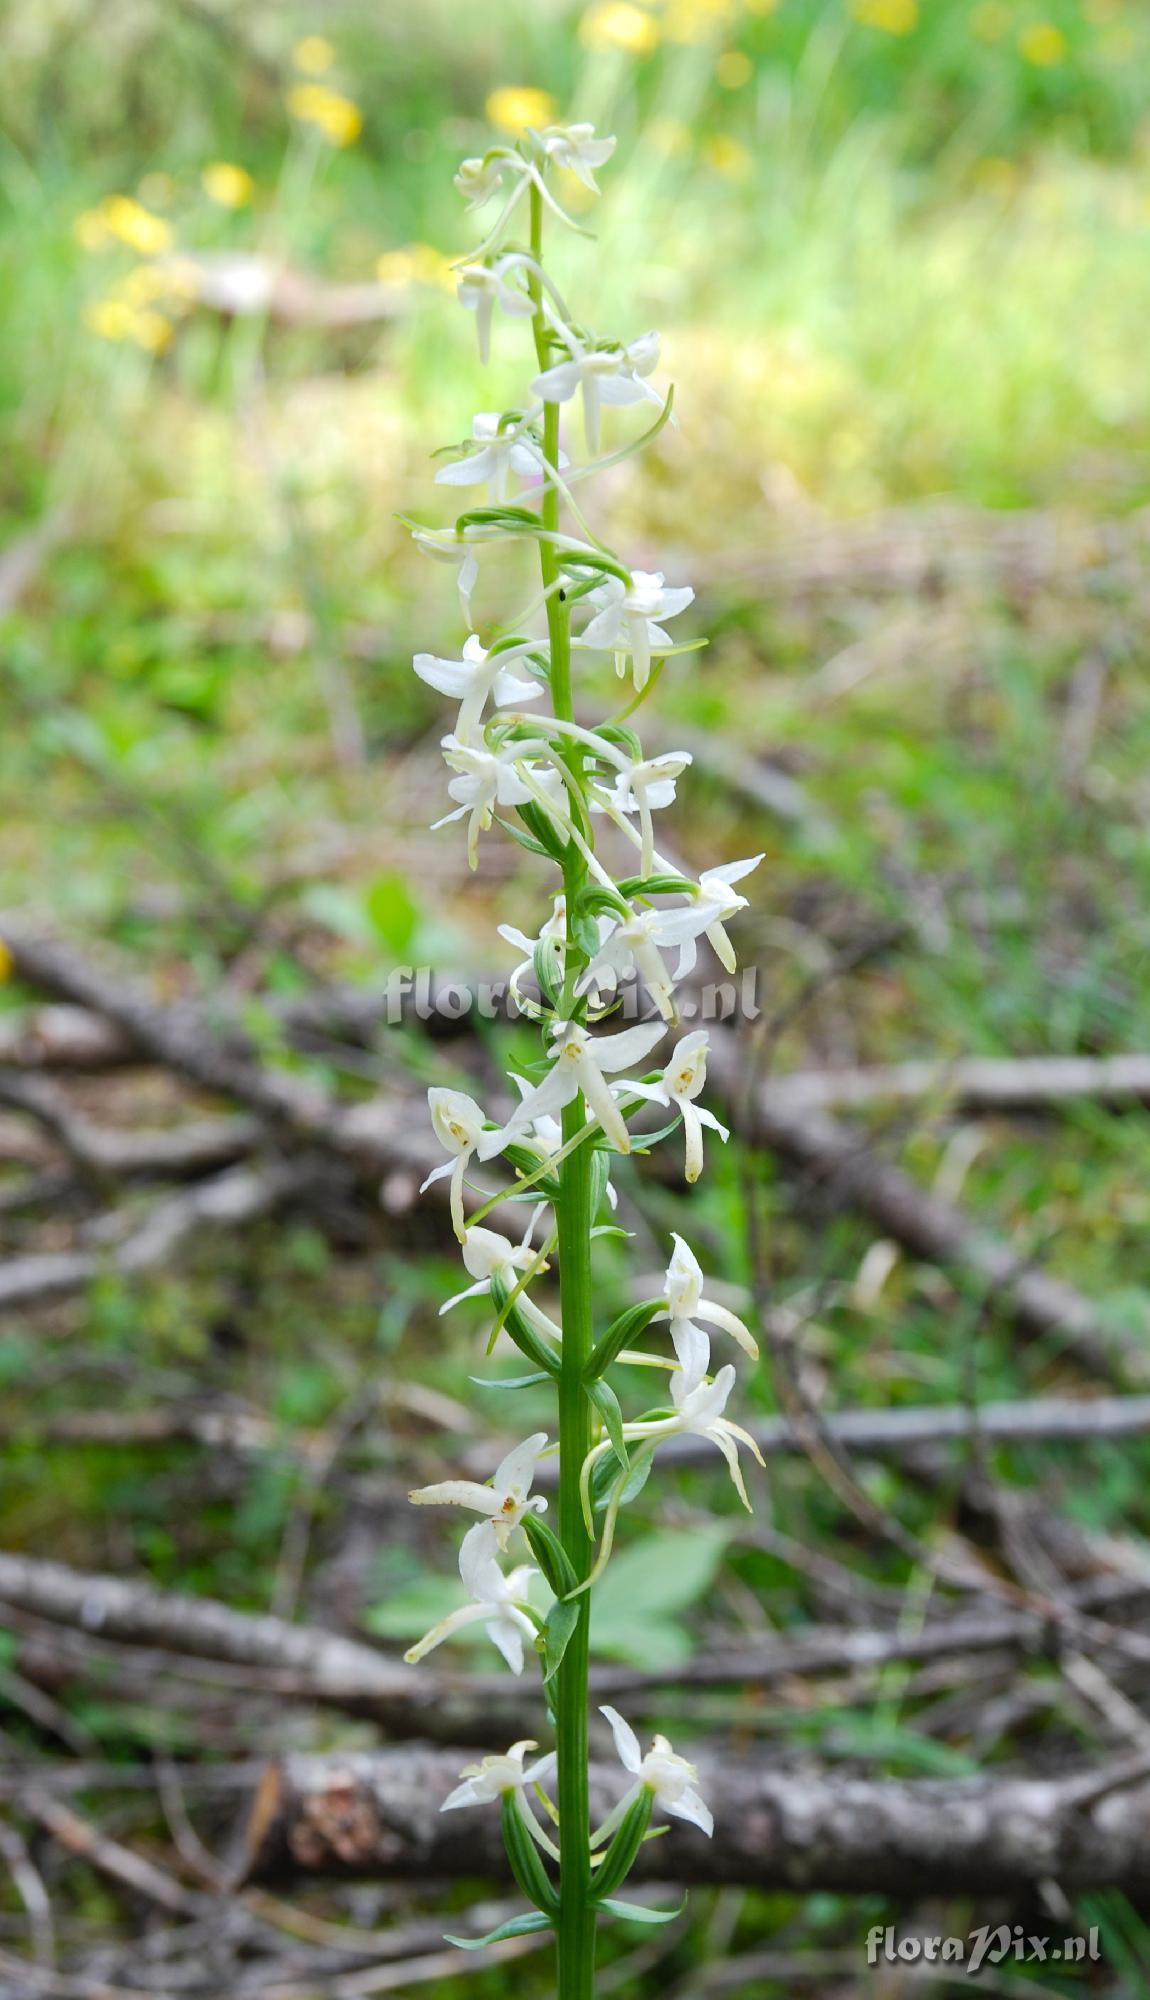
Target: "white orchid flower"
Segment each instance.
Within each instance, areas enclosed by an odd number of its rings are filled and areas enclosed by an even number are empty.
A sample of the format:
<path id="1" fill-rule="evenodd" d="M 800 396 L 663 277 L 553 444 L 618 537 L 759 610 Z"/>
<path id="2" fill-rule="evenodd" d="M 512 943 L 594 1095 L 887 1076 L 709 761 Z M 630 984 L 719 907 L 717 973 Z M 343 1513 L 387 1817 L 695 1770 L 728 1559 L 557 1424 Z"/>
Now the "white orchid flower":
<path id="1" fill-rule="evenodd" d="M 698 895 L 691 907 L 699 912 L 706 911 L 707 917 L 704 933 L 725 969 L 733 974 L 737 968 L 736 954 L 724 927 L 730 918 L 748 906 L 748 899 L 735 891 L 733 884 L 749 875 L 765 858 L 761 853 L 754 857 L 703 871 L 699 878 Z M 697 954 L 693 935 L 684 942 L 676 973 L 677 979 L 682 979 L 693 969 Z"/>
<path id="2" fill-rule="evenodd" d="M 417 527 L 412 530 L 412 539 L 423 552 L 438 560 L 455 564 L 457 569 L 457 585 L 463 617 L 470 628 L 472 622 L 472 598 L 479 576 L 478 560 L 467 541 L 459 539 L 453 531 L 448 536 L 442 531 Z"/>
<path id="3" fill-rule="evenodd" d="M 681 1236 L 673 1232 L 675 1248 L 665 1275 L 665 1293 L 666 1311 L 656 1315 L 656 1320 L 670 1319 L 673 1338 L 700 1319 L 729 1333 L 752 1361 L 758 1358 L 758 1345 L 743 1321 L 726 1308 L 703 1296 L 704 1277 L 701 1267 L 693 1252 Z"/>
<path id="4" fill-rule="evenodd" d="M 493 1281 L 497 1281 L 508 1291 L 514 1291 L 522 1275 L 535 1261 L 537 1252 L 531 1245 L 538 1216 L 545 1204 L 540 1204 L 533 1210 L 522 1241 L 517 1246 L 499 1232 L 479 1226 L 467 1228 L 462 1243 L 462 1255 L 465 1268 L 475 1282 L 446 1301 L 440 1308 L 440 1317 L 466 1299 L 491 1294 Z M 556 1343 L 562 1342 L 561 1328 L 535 1304 L 524 1288 L 516 1298 L 516 1307 L 537 1331 Z M 484 1139 L 493 1141 L 500 1135 L 490 1132 Z"/>
<path id="5" fill-rule="evenodd" d="M 462 660 L 449 660 L 423 652 L 414 655 L 413 668 L 418 677 L 439 692 L 462 700 L 453 733 L 456 744 L 471 745 L 488 699 L 498 707 L 512 707 L 538 699 L 543 691 L 540 682 L 517 677 L 509 671 L 511 663 L 540 650 L 541 641 L 530 640 L 488 653 L 475 633 L 465 640 Z"/>
<path id="6" fill-rule="evenodd" d="M 655 871 L 658 859 L 654 843 L 653 812 L 670 805 L 675 801 L 677 780 L 693 761 L 691 752 L 682 751 L 664 753 L 652 758 L 623 764 L 610 792 L 605 794 L 599 808 L 617 820 L 637 813 L 640 824 L 640 876 L 648 879 Z"/>
<path id="7" fill-rule="evenodd" d="M 559 1118 L 545 1114 L 533 1119 L 527 1131 L 518 1142 L 536 1153 L 541 1167 L 555 1161 L 563 1146 L 562 1124 Z M 610 1207 L 614 1212 L 618 1203 L 618 1194 L 608 1179 L 605 1185 L 605 1196 Z M 528 1080 L 512 1073 L 512 1081 L 520 1091 L 521 1097 L 526 1097 L 532 1088 Z"/>
<path id="8" fill-rule="evenodd" d="M 458 808 L 433 823 L 433 830 L 468 816 L 468 863 L 473 871 L 478 863 L 478 834 L 491 826 L 497 806 L 517 806 L 536 799 L 541 789 L 559 801 L 563 784 L 556 771 L 547 767 L 531 772 L 531 783 L 524 775 L 528 755 L 543 746 L 509 742 L 492 751 L 462 743 L 453 735 L 443 738 L 441 745 L 446 763 L 457 775 L 448 782 L 449 795 L 460 802 Z"/>
<path id="9" fill-rule="evenodd" d="M 588 595 L 588 603 L 599 608 L 581 636 L 581 645 L 614 651 L 620 677 L 626 672 L 628 658 L 632 663 L 635 688 L 640 691 L 649 680 L 652 656 L 671 649 L 675 642 L 657 620 L 679 616 L 695 598 L 690 586 L 668 587 L 662 572 L 634 571 L 629 586 L 619 577 L 609 576 Z"/>
<path id="10" fill-rule="evenodd" d="M 472 443 L 475 448 L 439 468 L 435 476 L 436 483 L 464 487 L 487 484 L 492 502 L 500 506 L 507 500 L 511 474 L 528 481 L 546 477 L 546 461 L 540 444 L 521 417 L 507 417 L 498 412 L 479 412 L 472 421 Z M 570 462 L 560 453 L 560 467 Z"/>
<path id="11" fill-rule="evenodd" d="M 522 192 L 531 176 L 530 166 L 522 157 L 508 150 L 496 150 L 482 157 L 474 156 L 463 160 L 454 178 L 454 187 L 468 203 L 468 214 L 483 208 L 502 187 L 506 177 L 511 174 L 517 178 L 516 197 Z"/>
<path id="12" fill-rule="evenodd" d="M 672 1414 L 622 1424 L 622 1437 L 628 1442 L 656 1445 L 668 1438 L 689 1433 L 709 1439 L 723 1455 L 737 1493 L 747 1511 L 752 1511 L 741 1469 L 737 1445 L 745 1444 L 761 1466 L 765 1461 L 753 1436 L 723 1414 L 737 1377 L 733 1365 L 725 1364 L 712 1380 L 709 1376 L 710 1348 L 708 1336 L 693 1320 L 672 1321 L 672 1332 L 679 1366 L 670 1375 Z M 606 1438 L 588 1452 L 581 1473 L 581 1483 L 585 1494 L 590 1473 L 597 1461 L 615 1448 Z"/>
<path id="13" fill-rule="evenodd" d="M 679 1111 L 683 1120 L 685 1139 L 685 1178 L 690 1185 L 699 1179 L 704 1163 L 702 1127 L 714 1130 L 725 1143 L 730 1131 L 707 1109 L 694 1103 L 705 1084 L 709 1037 L 706 1030 L 696 1030 L 681 1039 L 677 1044 L 659 1082 L 653 1085 L 633 1083 L 628 1086 L 636 1095 Z M 481 1141 L 480 1156 L 487 1157 Z"/>
<path id="14" fill-rule="evenodd" d="M 413 1505 L 460 1505 L 485 1517 L 494 1525 L 496 1545 L 504 1551 L 511 1531 L 519 1526 L 527 1512 L 546 1512 L 546 1499 L 530 1495 L 539 1459 L 548 1442 L 547 1433 L 534 1434 L 508 1452 L 498 1466 L 489 1485 L 467 1480 L 449 1480 L 411 1491 L 407 1497 Z"/>
<path id="15" fill-rule="evenodd" d="M 505 1145 L 529 1129 L 538 1117 L 556 1115 L 582 1091 L 589 1110 L 619 1153 L 630 1152 L 630 1135 L 605 1076 L 627 1068 L 648 1054 L 665 1033 L 663 1023 L 644 1025 L 606 1036 L 593 1037 L 578 1022 L 558 1021 L 552 1026 L 552 1067 L 542 1082 L 529 1091 L 502 1131 L 486 1134 L 479 1155 L 486 1160 L 503 1150 Z"/>
<path id="16" fill-rule="evenodd" d="M 633 1800 L 646 1788 L 654 1794 L 654 1803 L 669 1815 L 688 1821 L 710 1838 L 713 1833 L 713 1816 L 698 1791 L 698 1773 L 695 1766 L 674 1752 L 668 1740 L 662 1734 L 654 1737 L 651 1750 L 644 1755 L 634 1731 L 614 1706 L 602 1705 L 599 1710 L 611 1727 L 617 1753 L 625 1771 L 634 1778 L 633 1784 L 592 1838 L 592 1845 L 600 1845 L 617 1827 Z"/>
<path id="17" fill-rule="evenodd" d="M 593 171 L 606 164 L 616 150 L 617 140 L 613 135 L 597 139 L 593 125 L 585 121 L 569 125 L 548 127 L 540 136 L 540 143 L 547 157 L 558 166 L 574 173 L 589 190 L 596 194 L 600 192 Z"/>
<path id="18" fill-rule="evenodd" d="M 581 389 L 588 446 L 593 454 L 599 450 L 601 405 L 623 406 L 647 400 L 663 408 L 663 399 L 646 378 L 658 364 L 660 347 L 658 334 L 650 331 L 626 345 L 614 344 L 601 347 L 585 347 L 573 338 L 568 358 L 544 370 L 532 383 L 531 391 L 549 402 L 566 403 Z"/>
<path id="19" fill-rule="evenodd" d="M 524 1663 L 524 1637 L 533 1643 L 536 1629 L 526 1609 L 530 1581 L 539 1572 L 531 1565 L 521 1565 L 504 1576 L 495 1557 L 491 1524 L 481 1521 L 464 1538 L 459 1557 L 459 1572 L 472 1601 L 448 1614 L 403 1655 L 407 1664 L 416 1664 L 455 1633 L 480 1622 L 514 1674 L 521 1675 Z"/>
<path id="20" fill-rule="evenodd" d="M 432 1087 L 426 1095 L 436 1137 L 453 1157 L 430 1172 L 420 1188 L 421 1194 L 434 1183 L 450 1176 L 450 1208 L 455 1236 L 462 1242 L 465 1234 L 465 1221 L 463 1205 L 463 1184 L 467 1169 L 483 1131 L 485 1115 L 480 1106 L 467 1094 L 443 1087 Z"/>
<path id="21" fill-rule="evenodd" d="M 676 1018 L 672 980 L 661 954 L 663 950 L 690 942 L 706 928 L 707 916 L 689 909 L 656 909 L 634 910 L 628 918 L 608 926 L 608 932 L 578 982 L 578 994 L 605 986 L 611 991 L 620 979 L 638 972 L 665 1020 Z"/>
<path id="22" fill-rule="evenodd" d="M 556 1860 L 560 1858 L 558 1848 L 538 1823 L 526 1797 L 527 1787 L 542 1787 L 553 1781 L 557 1762 L 556 1753 L 549 1752 L 526 1767 L 526 1753 L 537 1749 L 536 1741 L 528 1739 L 513 1744 L 504 1755 L 486 1756 L 478 1763 L 464 1766 L 460 1774 L 462 1782 L 455 1787 L 439 1808 L 444 1812 L 474 1806 L 501 1802 L 506 1796 L 511 1796 L 530 1833 L 539 1846 Z"/>
<path id="23" fill-rule="evenodd" d="M 489 360 L 492 322 L 497 307 L 510 317 L 531 317 L 535 311 L 534 303 L 522 284 L 522 272 L 532 264 L 522 253 L 507 252 L 487 262 L 470 263 L 459 269 L 457 295 L 460 305 L 476 314 L 479 359 L 485 366 Z"/>

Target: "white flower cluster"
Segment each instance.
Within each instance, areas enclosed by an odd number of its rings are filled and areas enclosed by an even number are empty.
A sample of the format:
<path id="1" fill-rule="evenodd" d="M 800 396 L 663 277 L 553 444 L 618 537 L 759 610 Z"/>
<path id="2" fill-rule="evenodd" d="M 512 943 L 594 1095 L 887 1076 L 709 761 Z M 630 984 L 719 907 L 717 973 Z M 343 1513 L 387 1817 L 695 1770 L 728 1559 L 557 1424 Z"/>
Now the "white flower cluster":
<path id="1" fill-rule="evenodd" d="M 624 341 L 600 337 L 575 321 L 539 257 L 544 208 L 568 221 L 547 184 L 549 167 L 565 167 L 591 189 L 616 143 L 579 124 L 548 129 L 464 163 L 455 183 L 473 210 L 499 198 L 497 223 L 460 270 L 459 301 L 476 316 L 481 360 L 487 361 L 499 316 L 532 323 L 536 363 L 522 408 L 477 413 L 469 439 L 435 474 L 443 488 L 485 490 L 450 530 L 414 529 L 423 549 L 458 566 L 461 603 L 472 628 L 481 550 L 526 539 L 538 545 L 542 590 L 511 624 L 486 635 L 470 628 L 458 659 L 416 654 L 415 674 L 459 705 L 442 747 L 453 808 L 436 825 L 465 820 L 469 865 L 477 866 L 479 837 L 499 818 L 516 838 L 562 870 L 562 888 L 536 937 L 505 923 L 499 932 L 520 956 L 510 983 L 523 1009 L 540 1022 L 544 1052 L 529 1074 L 511 1075 L 519 1100 L 500 1122 L 463 1092 L 435 1087 L 428 1094 L 434 1130 L 448 1156 L 424 1184 L 449 1179 L 452 1220 L 470 1284 L 442 1308 L 482 1294 L 543 1381 L 564 1379 L 564 1330 L 531 1293 L 561 1238 L 565 1177 L 575 1156 L 592 1163 L 586 1232 L 608 1227 L 611 1157 L 682 1131 L 686 1182 L 704 1171 L 704 1133 L 729 1134 L 704 1104 L 708 1034 L 683 1033 L 655 1068 L 655 1050 L 679 1020 L 675 987 L 694 970 L 700 937 L 734 971 L 727 921 L 747 904 L 738 887 L 762 855 L 685 874 L 657 848 L 654 815 L 672 804 L 692 757 L 686 750 L 647 757 L 629 719 L 679 645 L 665 627 L 689 608 L 695 593 L 660 573 L 628 569 L 591 530 L 574 494 L 592 474 L 638 450 L 671 419 L 671 398 L 653 386 L 661 348 L 654 332 Z M 457 1504 L 481 1517 L 466 1533 L 458 1563 L 469 1601 L 437 1624 L 406 1655 L 414 1663 L 461 1629 L 481 1625 L 516 1675 L 530 1645 L 547 1655 L 547 1622 L 530 1598 L 537 1566 L 503 1567 L 513 1532 L 527 1536 L 562 1611 L 592 1584 L 609 1556 L 615 1517 L 636 1463 L 684 1432 L 708 1438 L 724 1457 L 741 1501 L 749 1507 L 737 1446 L 755 1441 L 725 1414 L 736 1376 L 729 1361 L 712 1372 L 709 1328 L 726 1333 L 753 1360 L 757 1344 L 740 1318 L 705 1296 L 703 1272 L 693 1252 L 677 1234 L 661 1295 L 620 1320 L 602 1342 L 603 1365 L 584 1378 L 602 1430 L 579 1455 L 583 1517 L 599 1554 L 578 1588 L 564 1589 L 544 1551 L 563 1548 L 539 1521 L 547 1502 L 532 1490 L 549 1437 L 538 1431 L 505 1455 L 488 1484 L 451 1479 L 412 1492 L 415 1505 Z M 592 1850 L 617 1835 L 636 1800 L 646 1798 L 711 1833 L 693 1769 L 659 1736 L 645 1757 L 624 1719 L 606 1709 L 631 1789 L 591 1841 Z M 557 1853 L 525 1799 L 552 1775 L 553 1757 L 526 1765 L 525 1741 L 468 1769 L 443 1809 L 510 1800 L 536 1846 Z M 570 682 L 601 655 L 632 680 L 635 697 L 619 717 L 594 729 L 577 720 Z M 603 1379 L 615 1361 L 667 1370 L 666 1401 L 631 1421 Z M 644 436 L 600 458 L 604 411 L 653 404 L 658 416 Z M 464 1196 L 475 1168 L 504 1156 L 517 1180 L 468 1219 Z M 633 978 L 648 992 L 656 1018 L 635 1027 L 598 1030 L 618 1005 L 619 982 Z M 490 1209 L 509 1196 L 535 1204 L 519 1243 L 483 1223 Z M 590 462 L 574 466 L 559 444 L 560 412 L 578 402 Z M 596 847 L 597 824 L 632 870 L 610 873 Z M 670 1327 L 669 1353 L 634 1345 L 661 1321 Z M 529 248 L 511 240 L 510 229 L 526 203 L 532 219 Z M 662 1107 L 669 1122 L 651 1132 L 651 1107 Z"/>

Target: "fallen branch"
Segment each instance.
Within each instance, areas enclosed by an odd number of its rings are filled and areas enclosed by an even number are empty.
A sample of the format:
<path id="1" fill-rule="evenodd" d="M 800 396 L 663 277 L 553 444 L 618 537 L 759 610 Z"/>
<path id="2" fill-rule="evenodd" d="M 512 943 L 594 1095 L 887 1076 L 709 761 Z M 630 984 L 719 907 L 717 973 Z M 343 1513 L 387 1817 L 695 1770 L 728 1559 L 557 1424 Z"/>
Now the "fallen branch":
<path id="1" fill-rule="evenodd" d="M 1145 1343 L 1105 1326 L 1097 1308 L 1069 1283 L 1026 1265 L 1010 1245 L 977 1226 L 958 1205 L 920 1187 L 902 1170 L 879 1156 L 872 1143 L 820 1112 L 798 1106 L 765 1085 L 748 1104 L 743 1101 L 747 1056 L 733 1037 L 713 1036 L 711 1074 L 719 1092 L 732 1104 L 743 1103 L 746 1133 L 828 1187 L 837 1201 L 852 1206 L 913 1254 L 960 1273 L 997 1296 L 1026 1333 L 1052 1340 L 1091 1375 L 1109 1381 L 1122 1374 L 1134 1383 L 1150 1382 L 1150 1354 Z"/>
<path id="2" fill-rule="evenodd" d="M 1124 1765 L 1086 1779 L 869 1780 L 810 1773 L 788 1774 L 745 1760 L 702 1763 L 700 1783 L 716 1814 L 713 1841 L 675 1820 L 665 1836 L 641 1849 L 640 1873 L 650 1880 L 891 1896 L 907 1902 L 929 1895 L 1029 1893 L 1052 1881 L 1069 1893 L 1109 1886 L 1143 1900 L 1150 1867 L 1150 1792 L 1143 1767 Z M 484 1810 L 441 1814 L 438 1806 L 456 1782 L 465 1754 L 408 1748 L 348 1757 L 294 1756 L 268 1769 L 238 1843 L 237 1871 L 245 1881 L 300 1875 L 359 1877 L 505 1877 L 498 1815 Z M 620 1789 L 619 1773 L 592 1768 L 592 1816 L 600 1819 Z"/>
<path id="3" fill-rule="evenodd" d="M 1114 1109 L 1150 1102 L 1150 1055 L 1122 1054 L 1110 1057 L 1045 1057 L 1018 1059 L 963 1058 L 952 1061 L 925 1060 L 841 1070 L 799 1071 L 772 1079 L 767 1088 L 772 1099 L 799 1112 L 858 1109 L 935 1099 L 978 1113 L 1044 1112 L 1081 1101 Z"/>
<path id="4" fill-rule="evenodd" d="M 0 1310 L 40 1303 L 79 1290 L 105 1271 L 133 1274 L 162 1266 L 190 1239 L 206 1229 L 235 1229 L 271 1212 L 304 1190 L 315 1176 L 308 1168 L 281 1161 L 270 1161 L 258 1166 L 236 1166 L 202 1183 L 158 1201 L 130 1233 L 98 1249 L 30 1254 L 0 1265 Z"/>
<path id="5" fill-rule="evenodd" d="M 252 1692 L 271 1692 L 375 1719 L 397 1733 L 442 1736 L 465 1730 L 468 1740 L 487 1742 L 506 1716 L 536 1715 L 536 1697 L 508 1676 L 415 1672 L 373 1647 L 317 1628 L 233 1610 L 213 1599 L 193 1597 L 33 1558 L 0 1554 L 0 1605 L 40 1619 L 32 1650 L 50 1648 L 51 1623 L 99 1640 L 107 1651 L 108 1643 L 164 1649 L 175 1665 L 181 1658 L 252 1671 Z M 1038 1610 L 996 1610 L 933 1619 L 920 1627 L 880 1630 L 820 1626 L 756 1643 L 755 1650 L 706 1655 L 662 1673 L 606 1664 L 593 1670 L 592 1689 L 601 1700 L 624 1695 L 639 1711 L 666 1687 L 770 1687 L 796 1676 L 873 1670 L 894 1660 L 917 1662 L 1003 1649 L 1040 1654 L 1057 1649 L 1057 1625 Z M 1145 1596 L 1150 1586 L 1144 1576 L 1111 1573 L 1094 1577 L 1071 1595 L 1071 1618 Z M 1124 1630 L 1123 1644 L 1150 1661 L 1150 1637 Z"/>

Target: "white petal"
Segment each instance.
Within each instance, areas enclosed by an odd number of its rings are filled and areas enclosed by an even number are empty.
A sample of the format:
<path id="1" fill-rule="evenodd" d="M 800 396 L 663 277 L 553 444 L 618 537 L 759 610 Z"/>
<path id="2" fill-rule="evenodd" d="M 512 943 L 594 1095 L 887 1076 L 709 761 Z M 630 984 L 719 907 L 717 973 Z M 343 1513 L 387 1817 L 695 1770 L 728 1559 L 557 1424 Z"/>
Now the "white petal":
<path id="1" fill-rule="evenodd" d="M 509 1612 L 489 1621 L 486 1626 L 486 1632 L 498 1649 L 511 1671 L 517 1676 L 522 1674 L 524 1663 L 524 1653 L 523 1636 L 518 1624 Z"/>
<path id="2" fill-rule="evenodd" d="M 438 691 L 453 697 L 461 697 L 466 694 L 472 683 L 474 675 L 472 667 L 464 663 L 446 660 L 424 653 L 415 655 L 413 662 L 414 670 L 419 678 Z"/>
<path id="3" fill-rule="evenodd" d="M 629 1724 L 613 1706 L 601 1704 L 600 1712 L 607 1720 L 611 1728 L 617 1753 L 624 1768 L 632 1775 L 638 1774 L 642 1765 L 642 1753 L 637 1737 Z"/>
<path id="4" fill-rule="evenodd" d="M 472 1481 L 462 1480 L 451 1480 L 412 1490 L 407 1497 L 412 1505 L 427 1505 L 450 1504 L 464 1506 L 482 1515 L 493 1517 L 500 1511 L 500 1499 L 493 1489 Z"/>
<path id="5" fill-rule="evenodd" d="M 531 384 L 531 393 L 546 401 L 565 402 L 576 393 L 581 379 L 581 371 L 578 361 L 572 360 L 555 365 L 537 376 Z"/>
<path id="6" fill-rule="evenodd" d="M 664 1799 L 659 1801 L 669 1814 L 694 1824 L 708 1837 L 712 1836 L 714 1823 L 712 1814 L 696 1790 L 688 1785 L 679 1795 L 674 1803 Z"/>
<path id="7" fill-rule="evenodd" d="M 487 1802 L 486 1795 L 479 1787 L 479 1782 L 474 1778 L 469 1778 L 460 1783 L 447 1797 L 438 1809 L 443 1812 Z"/>
<path id="8" fill-rule="evenodd" d="M 607 1073 L 614 1073 L 639 1061 L 650 1052 L 664 1036 L 666 1031 L 664 1024 L 660 1022 L 637 1027 L 594 1040 L 591 1046 L 591 1054 L 598 1068 Z"/>
<path id="9" fill-rule="evenodd" d="M 508 1452 L 497 1468 L 493 1481 L 493 1490 L 497 1507 L 502 1496 L 514 1491 L 526 1494 L 530 1491 L 539 1457 L 548 1442 L 547 1433 L 540 1432 L 532 1435 Z"/>

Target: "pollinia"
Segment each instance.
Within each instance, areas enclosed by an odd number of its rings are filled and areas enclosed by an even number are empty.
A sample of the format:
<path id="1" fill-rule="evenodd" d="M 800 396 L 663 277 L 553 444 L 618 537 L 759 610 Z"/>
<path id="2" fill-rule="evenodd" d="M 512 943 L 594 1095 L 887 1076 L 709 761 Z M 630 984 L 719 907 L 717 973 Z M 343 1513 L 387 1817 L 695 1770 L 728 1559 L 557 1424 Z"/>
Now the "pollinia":
<path id="1" fill-rule="evenodd" d="M 531 1371 L 502 1386 L 552 1385 L 557 1401 L 557 1447 L 540 1431 L 508 1451 L 487 1485 L 455 1478 L 413 1492 L 414 1504 L 457 1506 L 478 1517 L 463 1538 L 458 1567 L 468 1598 L 406 1654 L 413 1664 L 465 1627 L 481 1625 L 515 1675 L 531 1653 L 541 1673 L 556 1748 L 528 1762 L 538 1745 L 525 1741 L 466 1770 L 442 1810 L 498 1806 L 510 1865 L 530 1908 L 478 1943 L 552 1928 L 557 1936 L 560 2000 L 587 2000 L 593 1991 L 596 1926 L 602 1913 L 667 1919 L 618 1895 L 659 1812 L 713 1831 L 693 1767 L 660 1736 L 646 1752 L 621 1714 L 604 1707 L 626 1780 L 619 1803 L 594 1827 L 588 1797 L 588 1647 L 591 1592 L 609 1560 L 619 1511 L 641 1490 L 662 1442 L 686 1431 L 710 1439 L 725 1459 L 741 1500 L 748 1505 L 738 1447 L 755 1443 L 725 1412 L 737 1378 L 730 1359 L 712 1370 L 712 1331 L 754 1358 L 757 1347 L 740 1319 L 704 1295 L 704 1275 L 688 1243 L 675 1236 L 662 1292 L 600 1325 L 591 1270 L 596 1239 L 613 1232 L 612 1156 L 681 1136 L 686 1181 L 704 1170 L 704 1132 L 729 1135 L 699 1100 L 706 1079 L 707 1033 L 679 1034 L 675 994 L 705 936 L 728 971 L 736 965 L 725 922 L 746 903 L 737 886 L 762 856 L 688 876 L 658 851 L 655 822 L 692 760 L 686 751 L 646 757 L 632 720 L 678 646 L 664 627 L 691 603 L 693 591 L 627 566 L 589 525 L 582 501 L 588 480 L 650 443 L 670 420 L 672 397 L 654 387 L 659 337 L 601 338 L 573 316 L 543 259 L 545 221 L 578 230 L 553 191 L 557 169 L 573 173 L 591 192 L 616 143 L 581 124 L 548 128 L 464 162 L 455 183 L 473 211 L 498 203 L 495 226 L 460 268 L 459 301 L 475 315 L 482 359 L 504 318 L 530 333 L 535 356 L 522 408 L 476 415 L 471 439 L 439 467 L 439 484 L 487 491 L 447 529 L 413 528 L 424 550 L 454 564 L 468 628 L 481 557 L 496 544 L 534 543 L 540 583 L 531 603 L 486 640 L 471 631 L 457 660 L 417 654 L 415 673 L 459 705 L 442 745 L 453 809 L 438 824 L 463 820 L 472 868 L 480 837 L 495 824 L 555 871 L 551 913 L 534 938 L 507 924 L 499 933 L 520 956 L 510 981 L 521 1011 L 539 1022 L 541 1058 L 511 1079 L 519 1101 L 500 1123 L 463 1092 L 432 1088 L 429 1111 L 448 1158 L 428 1179 L 449 1178 L 452 1218 L 470 1283 L 451 1301 L 486 1295 L 494 1321 L 524 1355 Z M 578 719 L 574 695 L 601 682 L 605 656 L 626 683 L 620 708 L 593 728 Z M 611 1380 L 618 1366 L 656 1370 L 655 1407 L 628 1417 Z M 621 406 L 656 412 L 638 438 L 604 449 L 604 414 Z M 631 981 L 646 989 L 654 1018 L 624 1028 L 605 1026 Z M 502 1160 L 514 1178 L 468 1213 L 463 1196 L 480 1167 Z M 580 403 L 588 461 L 574 465 L 560 445 L 561 416 Z M 532 1489 L 540 1459 L 558 1450 L 557 1524 Z M 559 1321 L 539 1305 L 532 1288 L 558 1256 Z M 522 1202 L 526 1225 L 519 1242 L 486 1225 L 489 1214 Z M 630 871 L 617 876 L 602 860 L 602 846 Z"/>

